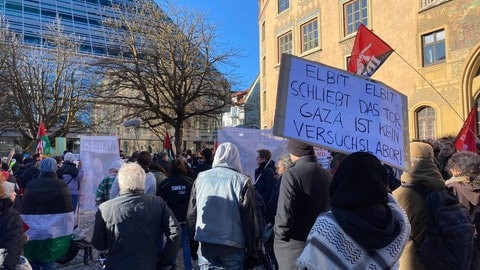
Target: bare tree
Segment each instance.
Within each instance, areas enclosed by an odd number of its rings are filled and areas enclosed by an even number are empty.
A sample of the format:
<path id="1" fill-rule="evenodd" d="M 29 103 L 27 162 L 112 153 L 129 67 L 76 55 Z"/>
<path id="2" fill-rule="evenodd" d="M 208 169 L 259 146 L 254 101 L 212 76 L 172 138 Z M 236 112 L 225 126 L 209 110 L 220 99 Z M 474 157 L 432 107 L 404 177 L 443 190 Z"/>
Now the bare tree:
<path id="1" fill-rule="evenodd" d="M 229 104 L 231 83 L 236 79 L 233 74 L 221 74 L 217 68 L 224 66 L 232 66 L 233 58 L 239 56 L 239 51 L 217 41 L 216 27 L 208 23 L 203 14 L 196 10 L 179 9 L 168 3 L 160 8 L 151 0 L 137 0 L 130 6 L 117 7 L 115 11 L 120 15 L 103 23 L 109 27 L 116 30 L 111 38 L 112 44 L 120 44 L 109 49 L 118 57 L 104 58 L 98 64 L 108 76 L 101 88 L 97 90 L 98 97 L 107 104 L 115 104 L 125 106 L 125 119 L 134 118 L 141 118 L 143 127 L 161 136 L 160 130 L 173 128 L 177 153 L 182 149 L 184 126 L 190 120 L 199 117 L 215 117 Z"/>
<path id="2" fill-rule="evenodd" d="M 23 138 L 23 146 L 30 150 L 34 144 L 40 121 L 44 122 L 50 139 L 80 130 L 84 131 L 90 120 L 90 101 L 92 86 L 95 79 L 87 58 L 80 55 L 78 49 L 81 41 L 73 37 L 63 34 L 62 26 L 58 18 L 48 28 L 47 33 L 42 37 L 43 43 L 26 45 L 22 43 L 21 37 L 9 30 L 7 25 L 3 21 L 0 30 L 0 84 L 4 93 L 1 110 L 0 129 L 16 132 Z"/>

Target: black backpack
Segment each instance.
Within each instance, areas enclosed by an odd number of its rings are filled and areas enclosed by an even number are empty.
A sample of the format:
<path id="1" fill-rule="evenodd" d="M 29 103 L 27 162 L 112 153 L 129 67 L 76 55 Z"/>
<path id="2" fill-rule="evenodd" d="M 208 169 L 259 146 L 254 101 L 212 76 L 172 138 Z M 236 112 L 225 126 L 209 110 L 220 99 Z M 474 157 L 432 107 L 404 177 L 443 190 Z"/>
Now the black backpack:
<path id="1" fill-rule="evenodd" d="M 425 188 L 421 185 L 413 184 L 403 184 L 403 187 L 414 189 L 421 194 L 425 199 L 425 238 L 419 246 L 420 256 L 429 269 L 453 269 L 457 270 L 468 269 L 472 260 L 475 229 L 468 209 L 460 203 L 455 195 L 451 191 L 446 189 L 433 191 Z"/>

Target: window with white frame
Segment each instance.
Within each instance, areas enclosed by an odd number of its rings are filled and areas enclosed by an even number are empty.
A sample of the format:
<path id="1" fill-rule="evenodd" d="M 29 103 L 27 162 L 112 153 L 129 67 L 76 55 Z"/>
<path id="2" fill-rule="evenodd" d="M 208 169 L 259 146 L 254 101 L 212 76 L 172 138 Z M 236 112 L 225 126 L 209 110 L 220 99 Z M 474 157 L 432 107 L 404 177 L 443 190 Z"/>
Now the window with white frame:
<path id="1" fill-rule="evenodd" d="M 444 29 L 428 34 L 422 36 L 423 58 L 423 66 L 426 66 L 434 64 L 445 61 L 446 54 L 445 45 L 445 33 Z"/>
<path id="2" fill-rule="evenodd" d="M 319 46 L 319 40 L 318 23 L 318 19 L 316 18 L 309 21 L 302 25 L 301 26 L 301 35 L 302 53 L 317 47 Z"/>
<path id="3" fill-rule="evenodd" d="M 287 53 L 292 54 L 293 47 L 292 32 L 290 31 L 282 35 L 277 38 L 278 46 L 278 57 L 277 61 L 280 62 L 281 56 L 283 53 Z"/>
<path id="4" fill-rule="evenodd" d="M 416 112 L 417 126 L 417 138 L 421 140 L 431 139 L 435 139 L 435 111 L 432 107 L 426 106 L 420 109 Z"/>
<path id="5" fill-rule="evenodd" d="M 278 14 L 279 14 L 284 11 L 288 9 L 289 8 L 290 0 L 278 0 Z"/>
<path id="6" fill-rule="evenodd" d="M 347 36 L 351 34 L 356 32 L 361 22 L 366 26 L 368 25 L 368 4 L 367 0 L 355 0 L 353 1 L 348 1 L 343 4 L 344 35 Z"/>

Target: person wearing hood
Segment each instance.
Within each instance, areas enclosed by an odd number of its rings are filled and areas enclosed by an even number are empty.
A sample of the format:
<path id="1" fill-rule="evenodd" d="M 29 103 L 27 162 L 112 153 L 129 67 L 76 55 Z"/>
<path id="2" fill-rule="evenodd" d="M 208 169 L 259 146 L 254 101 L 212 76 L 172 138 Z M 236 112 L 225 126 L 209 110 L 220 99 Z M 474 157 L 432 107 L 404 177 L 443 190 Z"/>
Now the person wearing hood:
<path id="1" fill-rule="evenodd" d="M 199 173 L 193 185 L 187 212 L 187 224 L 191 236 L 200 243 L 198 251 L 198 265 L 203 269 L 207 267 L 222 267 L 230 270 L 243 269 L 245 253 L 256 257 L 259 240 L 259 235 L 256 214 L 256 209 L 253 186 L 250 177 L 243 174 L 240 161 L 240 155 L 237 147 L 232 143 L 227 142 L 219 145 L 216 151 L 211 169 Z"/>
<path id="2" fill-rule="evenodd" d="M 410 238 L 400 259 L 400 269 L 414 269 L 418 270 L 427 269 L 420 257 L 419 248 L 419 244 L 425 239 L 425 199 L 419 192 L 411 188 L 401 186 L 393 192 L 393 195 L 401 207 L 405 210 L 411 225 L 411 229 Z M 420 185 L 429 190 L 440 190 L 445 189 L 445 184 L 442 175 L 434 161 L 434 153 L 431 145 L 423 142 L 410 142 L 410 170 L 404 171 L 401 177 L 402 184 L 413 184 Z"/>
<path id="3" fill-rule="evenodd" d="M 295 261 L 300 255 L 306 244 L 307 236 L 318 215 L 329 210 L 329 199 L 328 189 L 332 176 L 328 171 L 321 167 L 316 158 L 313 146 L 296 140 L 290 140 L 287 146 L 293 166 L 283 173 L 280 185 L 274 228 L 274 250 L 278 265 L 280 270 L 290 270 L 295 268 Z"/>
<path id="4" fill-rule="evenodd" d="M 298 269 L 398 269 L 398 262 L 410 234 L 410 227 L 407 216 L 388 191 L 387 184 L 388 178 L 386 170 L 376 156 L 366 152 L 356 152 L 349 155 L 342 161 L 332 179 L 329 189 L 331 210 L 325 213 L 320 214 L 312 228 L 308 237 L 306 246 L 296 263 Z"/>
<path id="5" fill-rule="evenodd" d="M 23 224 L 19 212 L 13 208 L 12 209 L 16 194 L 14 190 L 14 184 L 6 181 L 0 181 L 0 269 L 15 270 L 20 261 L 20 256 L 23 251 Z"/>

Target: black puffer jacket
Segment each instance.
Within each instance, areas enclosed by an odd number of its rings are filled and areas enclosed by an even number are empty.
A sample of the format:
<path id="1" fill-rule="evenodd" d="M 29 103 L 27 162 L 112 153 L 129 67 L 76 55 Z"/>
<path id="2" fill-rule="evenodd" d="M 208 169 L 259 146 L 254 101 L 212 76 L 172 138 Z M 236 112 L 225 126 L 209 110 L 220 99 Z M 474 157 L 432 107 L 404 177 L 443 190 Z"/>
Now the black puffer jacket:
<path id="1" fill-rule="evenodd" d="M 57 176 L 55 172 L 46 172 L 40 174 L 38 178 L 29 182 L 25 190 L 21 213 L 30 215 L 41 214 L 52 214 L 65 213 L 73 211 L 72 207 L 70 194 L 67 185 L 61 180 Z"/>
<path id="2" fill-rule="evenodd" d="M 268 163 L 266 162 L 261 163 L 258 168 L 255 169 L 255 176 L 254 185 L 255 187 L 262 197 L 265 203 L 269 201 L 272 195 L 275 190 L 277 181 L 276 180 L 276 169 L 274 161 L 270 160 Z"/>
<path id="3" fill-rule="evenodd" d="M 0 269 L 15 270 L 16 266 L 19 261 L 19 257 L 23 251 L 23 228 L 22 221 L 20 215 L 18 211 L 12 208 L 13 204 L 10 199 L 6 198 L 0 200 L 0 249 L 4 249 L 5 254 L 0 254 L 0 256 L 6 255 L 4 259 L 3 265 L 0 265 Z"/>

